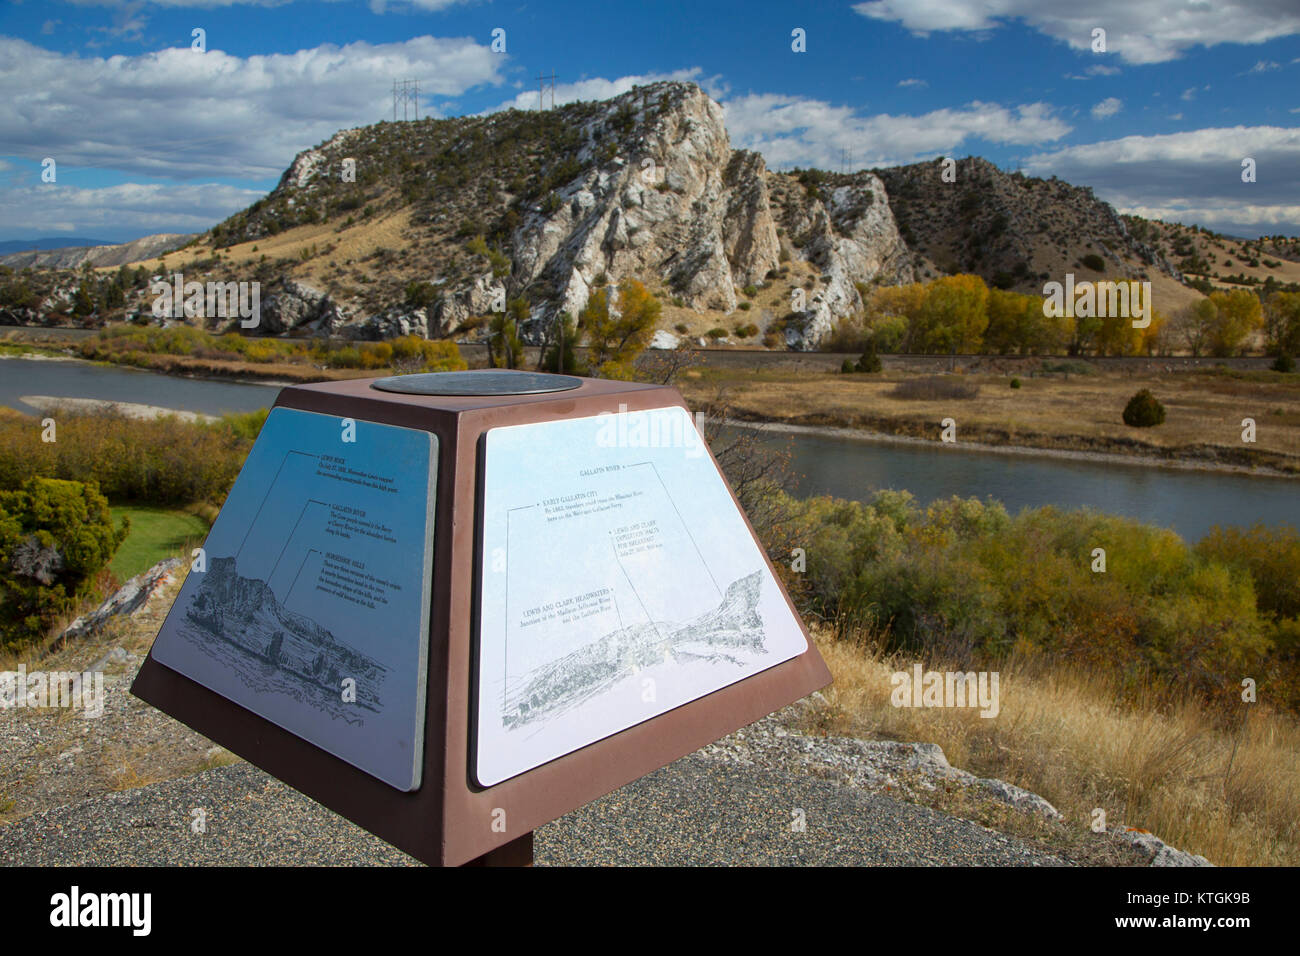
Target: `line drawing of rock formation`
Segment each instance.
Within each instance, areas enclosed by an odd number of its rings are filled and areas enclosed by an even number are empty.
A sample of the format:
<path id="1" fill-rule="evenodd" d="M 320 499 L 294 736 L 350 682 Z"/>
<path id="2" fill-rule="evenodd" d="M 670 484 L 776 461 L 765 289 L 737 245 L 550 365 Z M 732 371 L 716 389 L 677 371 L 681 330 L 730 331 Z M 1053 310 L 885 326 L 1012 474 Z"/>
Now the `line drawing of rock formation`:
<path id="1" fill-rule="evenodd" d="M 238 575 L 234 557 L 209 558 L 208 567 L 187 606 L 177 634 L 220 663 L 254 693 L 282 693 L 329 716 L 356 725 L 364 724 L 364 712 L 379 713 L 384 705 L 378 694 L 387 678 L 387 667 L 338 638 L 311 618 L 284 608 L 264 580 Z M 344 702 L 341 683 L 348 677 L 356 682 L 356 702 Z"/>
<path id="2" fill-rule="evenodd" d="M 696 662 L 746 664 L 767 652 L 764 624 L 758 610 L 763 578 L 762 568 L 729 583 L 719 605 L 684 623 L 652 621 L 619 628 L 584 646 L 537 668 L 512 681 L 506 692 L 502 723 L 507 732 L 541 720 L 550 720 L 637 674 L 640 670 L 668 660 L 687 665 Z"/>

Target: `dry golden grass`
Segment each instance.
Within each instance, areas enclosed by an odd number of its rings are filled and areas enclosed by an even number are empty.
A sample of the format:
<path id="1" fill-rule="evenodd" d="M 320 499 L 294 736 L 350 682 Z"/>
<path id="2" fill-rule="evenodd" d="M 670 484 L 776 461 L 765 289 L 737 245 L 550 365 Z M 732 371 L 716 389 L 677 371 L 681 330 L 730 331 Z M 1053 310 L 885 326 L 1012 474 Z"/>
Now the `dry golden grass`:
<path id="1" fill-rule="evenodd" d="M 825 693 L 832 707 L 828 733 L 937 743 L 955 766 L 1007 781 L 1042 795 L 1071 820 L 1087 826 L 1095 807 L 1105 808 L 1108 823 L 1148 830 L 1177 848 L 1203 855 L 1218 865 L 1300 865 L 1300 726 L 1292 719 L 1252 704 L 1248 721 L 1226 729 L 1196 701 L 1152 688 L 1123 697 L 1112 678 L 1066 665 L 1014 660 L 999 668 L 1001 713 L 995 718 L 981 718 L 973 708 L 895 708 L 890 701 L 890 674 L 910 668 L 912 662 L 887 658 L 868 643 L 837 640 L 824 631 L 815 637 L 835 681 Z M 928 670 L 957 670 L 938 662 L 923 662 Z"/>
<path id="2" fill-rule="evenodd" d="M 737 418 L 799 424 L 851 427 L 938 439 L 943 418 L 956 419 L 958 440 L 1033 447 L 1106 451 L 1247 462 L 1267 456 L 1261 463 L 1300 471 L 1300 378 L 1270 382 L 1219 377 L 1207 372 L 1171 372 L 1104 371 L 1097 374 L 1030 378 L 1020 371 L 1021 389 L 1009 388 L 1009 376 L 972 374 L 965 378 L 981 387 L 973 399 L 902 400 L 888 394 L 899 382 L 916 377 L 914 372 L 890 371 L 875 375 L 812 374 L 794 370 L 753 371 L 716 368 L 687 372 L 678 384 L 689 402 L 708 402 L 725 386 L 731 414 Z M 1124 425 L 1121 415 L 1127 400 L 1141 388 L 1149 388 L 1167 408 L 1165 424 L 1141 430 Z M 1242 420 L 1248 416 L 1257 422 L 1257 442 L 1242 443 Z"/>

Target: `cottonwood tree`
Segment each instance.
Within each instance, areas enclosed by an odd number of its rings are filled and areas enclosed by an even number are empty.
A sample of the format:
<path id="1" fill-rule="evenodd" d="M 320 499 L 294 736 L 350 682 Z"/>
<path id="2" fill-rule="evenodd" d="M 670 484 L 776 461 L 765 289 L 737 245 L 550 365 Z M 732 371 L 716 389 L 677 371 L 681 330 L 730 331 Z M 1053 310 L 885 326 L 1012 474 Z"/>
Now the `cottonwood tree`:
<path id="1" fill-rule="evenodd" d="M 1300 353 L 1300 292 L 1275 292 L 1264 302 L 1263 313 L 1264 329 L 1268 351 L 1273 354 L 1294 356 Z"/>
<path id="2" fill-rule="evenodd" d="M 1215 356 L 1225 357 L 1240 351 L 1251 334 L 1260 328 L 1263 323 L 1261 304 L 1254 292 L 1242 289 L 1226 292 L 1215 292 L 1210 295 L 1209 300 L 1215 306 L 1217 314 L 1216 321 L 1210 335 L 1209 346 Z"/>
<path id="3" fill-rule="evenodd" d="M 661 312 L 661 305 L 642 283 L 632 278 L 625 278 L 619 283 L 616 309 L 611 311 L 607 287 L 597 288 L 579 314 L 579 330 L 585 339 L 588 349 L 588 361 L 592 377 L 631 377 L 633 360 L 645 348 L 654 332 Z"/>

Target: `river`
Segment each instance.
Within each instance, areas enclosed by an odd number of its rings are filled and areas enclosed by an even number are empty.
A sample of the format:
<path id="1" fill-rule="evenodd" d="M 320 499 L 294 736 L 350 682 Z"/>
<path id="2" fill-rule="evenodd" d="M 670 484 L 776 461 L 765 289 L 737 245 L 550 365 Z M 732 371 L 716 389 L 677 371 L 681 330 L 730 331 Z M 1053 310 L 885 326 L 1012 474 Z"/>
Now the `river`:
<path id="1" fill-rule="evenodd" d="M 863 500 L 878 488 L 907 489 L 923 504 L 950 495 L 993 497 L 1014 513 L 1025 507 L 1053 505 L 1063 508 L 1090 507 L 1174 529 L 1188 540 L 1196 541 L 1215 524 L 1247 526 L 1257 523 L 1300 525 L 1300 481 L 1216 472 L 1180 470 L 1124 463 L 1122 459 L 1090 461 L 963 450 L 949 446 L 882 442 L 804 432 L 772 432 L 772 443 L 790 448 L 796 491 L 802 495 L 828 494 Z M 36 411 L 18 401 L 21 395 L 47 395 L 139 403 L 212 414 L 252 410 L 272 404 L 279 387 L 182 378 L 135 370 L 73 362 L 0 359 L 0 403 L 30 413 Z"/>

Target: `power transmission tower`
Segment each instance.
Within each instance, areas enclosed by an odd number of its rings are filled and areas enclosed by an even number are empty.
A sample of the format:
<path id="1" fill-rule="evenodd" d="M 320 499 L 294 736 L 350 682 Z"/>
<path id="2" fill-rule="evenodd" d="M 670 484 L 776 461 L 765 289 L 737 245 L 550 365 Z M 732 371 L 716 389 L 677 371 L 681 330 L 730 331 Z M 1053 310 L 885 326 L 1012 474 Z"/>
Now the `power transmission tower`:
<path id="1" fill-rule="evenodd" d="M 546 84 L 546 79 L 545 74 L 539 73 L 539 111 L 546 109 L 544 99 Z M 550 78 L 551 104 L 553 110 L 555 106 L 555 83 L 556 75 L 553 70 Z"/>
<path id="2" fill-rule="evenodd" d="M 419 120 L 419 98 L 418 80 L 408 80 L 394 81 L 393 86 L 393 110 L 394 122 L 397 122 L 397 108 L 399 101 L 402 105 L 402 121 L 408 120 L 408 103 L 414 115 L 414 119 Z"/>

